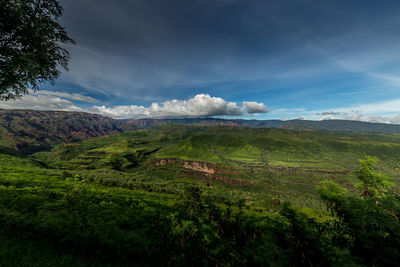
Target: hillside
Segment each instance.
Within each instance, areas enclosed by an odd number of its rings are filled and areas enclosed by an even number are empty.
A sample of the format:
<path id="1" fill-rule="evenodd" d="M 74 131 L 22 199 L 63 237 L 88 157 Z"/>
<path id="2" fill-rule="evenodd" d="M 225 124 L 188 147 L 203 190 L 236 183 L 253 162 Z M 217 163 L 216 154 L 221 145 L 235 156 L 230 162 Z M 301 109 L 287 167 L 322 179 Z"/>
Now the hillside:
<path id="1" fill-rule="evenodd" d="M 371 156 L 379 159 L 378 167 L 380 171 L 394 178 L 395 183 L 400 184 L 400 175 L 398 158 L 400 154 L 400 136 L 390 134 L 321 132 L 280 129 L 248 128 L 223 127 L 188 126 L 168 125 L 154 130 L 142 130 L 114 135 L 104 138 L 94 138 L 75 143 L 59 145 L 49 152 L 43 152 L 32 155 L 53 168 L 87 173 L 96 172 L 102 168 L 119 170 L 131 177 L 138 170 L 144 171 L 144 177 L 155 177 L 151 179 L 143 178 L 146 186 L 153 186 L 163 180 L 164 188 L 174 190 L 176 185 L 169 183 L 169 179 L 199 184 L 216 184 L 225 190 L 235 189 L 246 193 L 250 200 L 265 208 L 261 199 L 277 198 L 281 200 L 293 200 L 300 205 L 317 207 L 321 204 L 316 197 L 314 188 L 320 181 L 330 180 L 342 183 L 351 189 L 357 180 L 354 172 L 358 167 L 359 159 Z"/>
<path id="2" fill-rule="evenodd" d="M 393 237 L 389 235 L 394 227 L 398 231 L 397 203 L 381 208 L 375 199 L 363 199 L 362 194 L 365 187 L 356 176 L 360 159 L 370 155 L 379 159 L 376 170 L 392 177 L 396 191 L 400 182 L 399 164 L 400 146 L 400 134 L 302 131 L 282 129 L 188 126 L 170 124 L 154 129 L 143 129 L 56 145 L 53 149 L 34 153 L 28 156 L 0 149 L 0 249 L 0 262 L 5 262 L 7 266 L 24 266 L 36 261 L 41 266 L 133 266 L 159 266 L 169 262 L 171 266 L 188 266 L 196 262 L 211 263 L 216 266 L 295 266 L 302 253 L 319 249 L 316 254 L 309 254 L 316 266 L 328 266 L 326 259 L 348 266 L 368 266 L 369 258 L 362 256 L 371 254 L 379 260 L 383 259 L 390 263 L 397 262 L 397 254 L 377 255 L 369 252 L 382 244 L 391 244 Z M 323 181 L 333 188 L 339 203 L 352 203 L 348 205 L 331 205 L 316 188 Z M 349 227 L 362 228 L 355 237 L 344 233 Z M 313 245 L 313 250 L 304 249 L 297 253 L 299 242 Z M 375 241 L 383 223 L 388 224 L 379 240 Z M 373 241 L 364 245 L 353 241 L 360 238 Z M 329 207 L 346 209 L 335 213 L 327 212 Z M 385 181 L 384 176 L 377 175 L 380 181 Z M 354 204 L 363 205 L 354 210 Z"/>
<path id="3" fill-rule="evenodd" d="M 64 142 L 71 142 L 99 136 L 109 135 L 131 130 L 130 126 L 118 120 L 99 115 L 80 112 L 48 111 L 18 110 L 0 110 L 0 146 L 28 153 L 38 150 L 49 149 L 54 145 Z"/>
<path id="4" fill-rule="evenodd" d="M 289 120 L 285 121 L 279 120 L 252 120 L 230 119 L 204 118 L 187 118 L 183 119 L 151 119 L 123 120 L 137 128 L 150 128 L 168 124 L 192 125 L 211 126 L 223 126 L 246 127 L 278 128 L 298 130 L 332 131 L 370 132 L 391 133 L 396 133 L 400 134 L 400 125 L 379 123 L 373 123 L 357 121 L 343 120 L 325 120 L 321 121 L 301 120 Z"/>
<path id="5" fill-rule="evenodd" d="M 234 120 L 211 118 L 164 119 L 118 120 L 95 114 L 80 112 L 48 111 L 18 110 L 0 110 L 0 147 L 10 148 L 16 151 L 27 153 L 31 153 L 35 151 L 51 149 L 54 145 L 82 140 L 93 137 L 109 135 L 133 130 L 134 129 L 147 129 L 158 128 L 170 124 L 180 125 L 209 126 L 247 127 L 256 128 L 276 128 L 296 130 L 323 131 L 346 132 L 370 132 L 400 134 L 400 125 L 385 124 L 361 122 L 357 121 L 335 120 L 318 121 L 296 120 L 285 121 L 277 120 Z"/>

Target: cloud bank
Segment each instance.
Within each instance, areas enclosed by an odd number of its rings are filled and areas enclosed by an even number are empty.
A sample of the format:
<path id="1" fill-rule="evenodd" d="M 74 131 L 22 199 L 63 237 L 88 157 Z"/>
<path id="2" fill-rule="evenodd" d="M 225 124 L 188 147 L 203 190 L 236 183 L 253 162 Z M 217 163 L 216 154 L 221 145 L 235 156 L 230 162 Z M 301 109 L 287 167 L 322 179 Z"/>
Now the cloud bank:
<path id="1" fill-rule="evenodd" d="M 351 120 L 368 122 L 379 123 L 400 124 L 400 99 L 392 99 L 394 100 L 387 101 L 377 102 L 352 106 L 347 108 L 338 108 L 327 111 L 320 111 L 315 113 L 317 119 L 322 120 L 336 119 Z"/>
<path id="2" fill-rule="evenodd" d="M 327 120 L 340 119 L 347 120 L 360 121 L 376 123 L 398 124 L 400 124 L 400 114 L 398 115 L 388 115 L 384 116 L 376 115 L 366 115 L 361 111 L 355 111 L 350 113 L 342 112 L 324 112 L 316 115 L 323 115 L 319 118 L 322 120 Z"/>
<path id="3" fill-rule="evenodd" d="M 30 92 L 31 94 L 23 97 L 22 100 L 12 100 L 4 102 L 0 102 L 0 108 L 7 109 L 23 109 L 46 110 L 83 111 L 102 115 L 120 119 L 135 118 L 173 118 L 196 117 L 229 116 L 240 116 L 252 114 L 265 113 L 269 111 L 263 103 L 252 102 L 244 101 L 241 106 L 234 102 L 229 102 L 219 97 L 212 97 L 207 94 L 199 94 L 187 100 L 171 100 L 159 103 L 152 103 L 149 107 L 134 105 L 121 105 L 112 107 L 103 105 L 99 106 L 95 105 L 87 108 L 81 108 L 69 100 L 73 100 L 90 103 L 97 103 L 101 101 L 85 95 L 42 90 L 37 92 Z"/>
<path id="4" fill-rule="evenodd" d="M 262 103 L 251 101 L 243 101 L 242 103 L 230 102 L 218 97 L 213 97 L 207 94 L 198 94 L 193 97 L 186 100 L 177 100 L 175 99 L 157 103 L 155 102 L 148 106 L 136 105 L 120 105 L 116 106 L 94 105 L 92 104 L 101 102 L 94 98 L 80 94 L 72 94 L 64 92 L 60 92 L 41 90 L 25 96 L 20 100 L 0 101 L 0 108 L 5 109 L 61 110 L 66 111 L 78 111 L 94 113 L 119 119 L 140 118 L 188 118 L 222 116 L 249 116 L 253 114 L 261 114 L 266 113 L 270 114 L 266 118 L 281 119 L 285 120 L 292 119 L 328 120 L 333 119 L 352 120 L 379 123 L 400 124 L 400 99 L 351 106 L 343 108 L 334 108 L 329 110 L 285 109 L 285 108 L 270 110 Z M 83 107 L 74 101 L 90 103 Z"/>
<path id="5" fill-rule="evenodd" d="M 171 100 L 159 103 L 153 103 L 148 107 L 134 105 L 124 106 L 124 105 L 112 107 L 100 106 L 95 106 L 90 109 L 91 112 L 116 118 L 168 118 L 191 117 L 231 116 L 242 116 L 248 114 L 261 113 L 265 113 L 269 111 L 263 103 L 251 102 L 243 102 L 240 108 L 237 103 L 225 101 L 224 99 L 217 97 L 212 97 L 207 94 L 198 94 L 192 98 L 185 100 Z"/>

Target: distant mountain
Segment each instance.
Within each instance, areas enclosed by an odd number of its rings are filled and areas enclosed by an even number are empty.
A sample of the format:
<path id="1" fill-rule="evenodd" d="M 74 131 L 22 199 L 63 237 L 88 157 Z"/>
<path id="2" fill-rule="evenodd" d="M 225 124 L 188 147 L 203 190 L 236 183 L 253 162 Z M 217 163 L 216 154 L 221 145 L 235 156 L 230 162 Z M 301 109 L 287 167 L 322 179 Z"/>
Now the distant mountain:
<path id="1" fill-rule="evenodd" d="M 119 120 L 95 114 L 80 112 L 48 111 L 18 110 L 0 110 L 0 148 L 5 148 L 28 153 L 48 149 L 59 143 L 77 141 L 93 137 L 109 135 L 129 131 L 136 129 L 151 128 L 169 124 L 187 125 L 210 126 L 249 127 L 278 128 L 298 130 L 331 131 L 372 132 L 389 133 L 395 133 L 400 134 L 400 125 L 341 120 L 310 121 L 304 120 L 291 120 L 287 121 L 277 120 L 249 120 L 233 119 L 201 118 L 171 119 L 157 119 Z"/>
<path id="2" fill-rule="evenodd" d="M 345 120 L 324 120 L 320 121 L 298 120 L 292 120 L 288 121 L 285 121 L 278 127 L 288 129 L 315 130 L 340 131 L 366 132 L 392 133 L 400 134 L 400 125 L 396 124 L 374 123 L 357 121 Z"/>
<path id="3" fill-rule="evenodd" d="M 0 146 L 23 152 L 31 152 L 49 148 L 54 145 L 59 143 L 76 141 L 92 137 L 110 135 L 134 129 L 131 126 L 119 120 L 99 115 L 80 112 L 48 111 L 18 110 L 0 110 Z"/>
<path id="4" fill-rule="evenodd" d="M 209 126 L 221 126 L 244 127 L 267 127 L 272 128 L 279 127 L 283 121 L 279 120 L 254 120 L 228 119 L 206 118 L 184 118 L 182 119 L 129 119 L 124 121 L 136 128 L 150 128 L 164 125 L 169 124 L 190 125 Z"/>
<path id="5" fill-rule="evenodd" d="M 286 121 L 278 120 L 255 120 L 227 119 L 205 118 L 188 118 L 184 119 L 150 119 L 124 120 L 135 128 L 150 128 L 167 124 L 193 125 L 212 126 L 222 126 L 245 127 L 280 128 L 298 130 L 346 131 L 359 132 L 369 132 L 392 133 L 400 134 L 400 125 L 393 124 L 375 123 L 345 120 L 325 120 L 321 121 L 299 120 L 290 120 Z"/>

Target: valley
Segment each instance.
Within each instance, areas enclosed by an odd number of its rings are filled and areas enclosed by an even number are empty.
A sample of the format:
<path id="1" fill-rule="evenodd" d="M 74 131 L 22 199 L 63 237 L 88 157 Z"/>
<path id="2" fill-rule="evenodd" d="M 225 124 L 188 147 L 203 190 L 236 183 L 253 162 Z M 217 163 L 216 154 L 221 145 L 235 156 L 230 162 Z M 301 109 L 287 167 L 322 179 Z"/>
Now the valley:
<path id="1" fill-rule="evenodd" d="M 70 133 L 71 139 L 60 138 L 58 124 L 51 130 L 44 130 L 47 125 L 38 128 L 38 132 L 45 131 L 50 137 L 30 143 L 35 149 L 17 149 L 7 143 L 0 149 L 0 231 L 14 237 L 0 242 L 11 242 L 17 251 L 26 249 L 26 242 L 48 247 L 50 252 L 36 256 L 28 254 L 26 262 L 32 261 L 32 257 L 38 257 L 43 266 L 49 266 L 62 256 L 66 264 L 86 266 L 88 261 L 102 264 L 125 265 L 133 260 L 137 265 L 158 264 L 165 261 L 159 254 L 164 253 L 172 265 L 197 261 L 212 262 L 217 265 L 225 262 L 252 263 L 274 262 L 278 265 L 286 265 L 299 260 L 296 253 L 288 255 L 284 252 L 294 245 L 286 233 L 294 222 L 303 224 L 307 220 L 332 231 L 336 219 L 332 210 L 318 187 L 324 188 L 325 183 L 334 183 L 353 196 L 360 196 L 359 160 L 371 157 L 377 159 L 374 171 L 390 177 L 396 193 L 400 182 L 400 135 L 388 133 L 345 132 L 298 130 L 271 128 L 166 124 L 160 126 L 135 130 L 112 120 L 75 114 L 86 118 L 97 131 L 83 130 L 90 134 L 74 139 Z M 355 263 L 348 252 L 338 250 L 328 261 L 341 260 Z M 2 252 L 9 264 L 22 262 Z M 9 121 L 9 125 L 19 125 L 19 118 Z M 322 249 L 333 249 L 334 245 L 328 242 Z M 164 251 L 166 243 L 175 249 Z M 242 258 L 236 258 L 228 253 L 241 254 Z M 209 248 L 213 250 L 217 258 L 208 253 Z M 289 212 L 295 212 L 295 217 L 289 217 Z M 17 139 L 24 135 L 17 131 Z M 314 228 L 306 228 L 315 235 Z M 35 125 L 29 118 L 29 125 Z M 309 242 L 322 242 L 318 239 Z"/>

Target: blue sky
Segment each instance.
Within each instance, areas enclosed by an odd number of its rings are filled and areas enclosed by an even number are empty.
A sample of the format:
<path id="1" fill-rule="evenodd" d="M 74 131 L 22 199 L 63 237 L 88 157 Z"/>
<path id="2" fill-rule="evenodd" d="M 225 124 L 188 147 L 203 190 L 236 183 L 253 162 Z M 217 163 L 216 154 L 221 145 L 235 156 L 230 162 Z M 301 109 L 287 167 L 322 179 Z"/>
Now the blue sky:
<path id="1" fill-rule="evenodd" d="M 395 123 L 400 123 L 400 1 L 307 0 L 168 0 L 118 0 L 114 1 L 102 0 L 62 1 L 64 12 L 61 22 L 78 45 L 67 47 L 71 54 L 69 72 L 64 72 L 54 85 L 46 84 L 42 86 L 42 91 L 24 98 L 21 102 L 2 103 L 0 107 L 20 106 L 51 109 L 82 110 L 120 118 L 135 117 L 181 117 L 214 116 L 233 118 L 274 119 L 329 119 L 336 118 Z"/>

